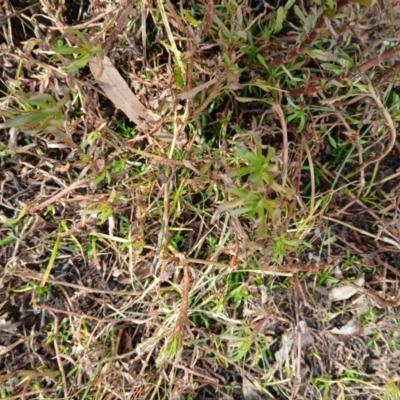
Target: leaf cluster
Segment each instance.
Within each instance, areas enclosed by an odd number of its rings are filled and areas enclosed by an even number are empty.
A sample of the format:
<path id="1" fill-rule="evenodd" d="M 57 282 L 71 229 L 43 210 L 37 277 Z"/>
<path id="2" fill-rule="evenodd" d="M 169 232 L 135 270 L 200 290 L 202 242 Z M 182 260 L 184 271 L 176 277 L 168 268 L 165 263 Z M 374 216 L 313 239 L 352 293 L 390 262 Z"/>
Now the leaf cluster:
<path id="1" fill-rule="evenodd" d="M 1 124 L 1 128 L 22 128 L 35 131 L 36 132 L 53 132 L 62 127 L 65 119 L 65 115 L 62 109 L 67 103 L 69 99 L 68 95 L 65 95 L 61 100 L 57 101 L 51 94 L 39 93 L 31 96 L 18 99 L 18 107 L 0 112 L 6 119 L 5 123 Z"/>
<path id="2" fill-rule="evenodd" d="M 95 55 L 102 53 L 103 50 L 100 44 L 93 45 L 87 40 L 84 34 L 77 30 L 73 29 L 68 29 L 67 31 L 69 35 L 73 42 L 80 44 L 76 46 L 71 46 L 58 42 L 56 43 L 55 52 L 59 55 L 74 56 L 74 58 L 69 59 L 67 64 L 64 68 L 65 71 L 69 73 L 75 73 L 88 64 L 91 58 Z"/>
<path id="3" fill-rule="evenodd" d="M 230 177 L 239 180 L 240 187 L 231 188 L 230 192 L 236 196 L 236 199 L 226 204 L 227 208 L 231 209 L 234 215 L 244 215 L 249 218 L 256 218 L 258 238 L 264 237 L 267 232 L 267 221 L 268 219 L 275 225 L 280 222 L 282 210 L 280 204 L 282 199 L 293 199 L 293 190 L 279 183 L 277 178 L 280 173 L 278 159 L 275 155 L 275 148 L 268 147 L 266 156 L 262 154 L 261 145 L 256 145 L 256 151 L 253 152 L 245 148 L 240 148 L 235 152 L 240 165 L 229 172 Z M 244 178 L 247 180 L 242 185 L 240 181 Z"/>

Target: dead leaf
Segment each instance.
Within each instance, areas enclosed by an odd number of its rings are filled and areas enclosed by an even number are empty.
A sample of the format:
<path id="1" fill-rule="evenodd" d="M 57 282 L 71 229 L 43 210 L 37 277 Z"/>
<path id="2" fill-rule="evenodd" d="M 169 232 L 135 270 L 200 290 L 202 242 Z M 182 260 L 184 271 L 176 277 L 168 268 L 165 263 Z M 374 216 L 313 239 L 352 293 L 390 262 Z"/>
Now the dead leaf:
<path id="1" fill-rule="evenodd" d="M 13 127 L 11 127 L 9 131 L 9 134 L 8 147 L 12 154 L 18 152 L 17 137 L 19 132 L 17 128 Z"/>
<path id="2" fill-rule="evenodd" d="M 0 319 L 0 331 L 10 332 L 15 331 L 17 331 L 18 327 L 21 323 L 22 322 L 10 323 L 6 318 L 2 318 L 8 314 L 4 314 Z M 3 304 L 5 304 L 4 302 Z M 0 306 L 1 308 L 1 304 Z"/>
<path id="3" fill-rule="evenodd" d="M 300 328 L 301 338 L 301 348 L 307 347 L 313 343 L 313 339 L 312 335 L 311 335 L 307 324 L 306 321 L 299 321 L 298 329 L 299 328 Z"/>
<path id="4" fill-rule="evenodd" d="M 346 300 L 353 296 L 358 290 L 352 286 L 344 286 L 346 285 L 339 287 L 335 287 L 329 290 L 329 291 L 328 297 L 331 302 Z M 353 282 L 356 285 L 362 287 L 365 281 L 365 280 L 363 276 Z"/>
<path id="5" fill-rule="evenodd" d="M 301 341 L 300 344 L 302 348 L 309 346 L 313 341 L 311 336 L 306 321 L 299 321 L 298 330 L 291 328 L 282 335 L 282 345 L 280 349 L 275 353 L 275 358 L 281 367 L 288 358 L 288 356 L 293 346 L 295 337 L 300 333 L 300 337 Z"/>
<path id="6" fill-rule="evenodd" d="M 150 110 L 146 109 L 143 105 L 130 89 L 128 85 L 119 73 L 108 57 L 104 56 L 101 67 L 94 56 L 90 61 L 89 65 L 93 75 L 107 96 L 114 104 L 116 106 L 122 110 L 130 120 L 136 124 L 140 129 L 145 130 L 151 129 L 160 121 L 161 117 L 154 113 Z"/>
<path id="7" fill-rule="evenodd" d="M 217 77 L 213 79 L 196 87 L 181 93 L 176 97 L 181 100 L 186 100 L 194 98 L 196 94 L 214 84 L 218 82 L 218 81 Z"/>
<path id="8" fill-rule="evenodd" d="M 144 257 L 140 257 L 134 261 L 134 265 L 132 265 L 132 270 L 134 275 L 136 279 L 141 280 L 145 279 L 151 275 L 151 263 L 143 258 Z M 113 276 L 119 283 L 124 284 L 132 284 L 132 278 L 131 274 L 127 271 L 123 269 L 115 269 L 113 272 Z"/>
<path id="9" fill-rule="evenodd" d="M 343 326 L 339 329 L 337 328 L 333 328 L 330 332 L 337 335 L 352 335 L 359 331 L 359 324 L 357 320 L 355 319 L 351 319 L 347 324 Z"/>
<path id="10" fill-rule="evenodd" d="M 290 329 L 282 335 L 282 345 L 280 349 L 275 353 L 275 358 L 279 365 L 281 366 L 284 364 L 288 357 L 289 353 L 291 350 L 293 345 L 294 331 L 293 329 Z"/>
<path id="11" fill-rule="evenodd" d="M 182 160 L 183 165 L 187 168 L 191 170 L 197 174 L 198 175 L 200 175 L 200 172 L 187 160 Z"/>
<path id="12" fill-rule="evenodd" d="M 261 398 L 257 389 L 256 386 L 245 377 L 243 377 L 243 382 L 242 386 L 243 396 L 245 400 L 260 400 L 260 398 Z"/>

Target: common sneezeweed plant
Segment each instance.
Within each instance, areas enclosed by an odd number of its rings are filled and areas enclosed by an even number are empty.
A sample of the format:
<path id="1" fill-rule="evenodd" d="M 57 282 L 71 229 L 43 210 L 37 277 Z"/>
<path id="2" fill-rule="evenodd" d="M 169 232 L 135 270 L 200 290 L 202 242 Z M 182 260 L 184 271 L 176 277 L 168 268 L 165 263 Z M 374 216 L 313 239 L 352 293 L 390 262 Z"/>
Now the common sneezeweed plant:
<path id="1" fill-rule="evenodd" d="M 267 187 L 287 198 L 293 198 L 293 193 L 292 189 L 284 187 L 277 182 L 275 178 L 280 173 L 278 164 L 271 162 L 275 154 L 275 149 L 271 147 L 268 148 L 266 156 L 262 155 L 261 150 L 261 146 L 256 146 L 256 153 L 255 153 L 243 148 L 237 150 L 236 155 L 244 161 L 247 165 L 245 166 L 236 168 L 228 173 L 233 178 L 240 178 L 247 175 L 250 183 L 258 190 L 262 190 Z"/>
<path id="2" fill-rule="evenodd" d="M 257 236 L 260 238 L 265 236 L 267 232 L 267 215 L 273 224 L 278 224 L 280 219 L 280 213 L 276 199 L 267 199 L 263 193 L 259 192 L 250 192 L 247 190 L 239 188 L 233 188 L 229 190 L 238 197 L 237 199 L 226 204 L 227 208 L 232 209 L 232 215 L 244 215 L 248 218 L 256 218 L 257 226 Z"/>
<path id="3" fill-rule="evenodd" d="M 241 187 L 235 187 L 228 190 L 237 198 L 220 206 L 218 212 L 230 210 L 233 215 L 243 215 L 249 218 L 255 218 L 257 225 L 257 236 L 260 238 L 265 236 L 267 232 L 267 223 L 268 219 L 275 225 L 279 224 L 282 212 L 281 203 L 283 199 L 293 199 L 294 195 L 293 190 L 278 183 L 277 178 L 280 174 L 279 165 L 274 159 L 275 155 L 275 150 L 270 146 L 265 157 L 262 153 L 262 149 L 260 144 L 256 144 L 255 149 L 255 153 L 243 148 L 237 150 L 236 155 L 240 163 L 245 165 L 235 168 L 229 172 L 230 177 L 240 180 L 237 184 L 244 185 Z M 242 180 L 247 177 L 246 181 Z"/>

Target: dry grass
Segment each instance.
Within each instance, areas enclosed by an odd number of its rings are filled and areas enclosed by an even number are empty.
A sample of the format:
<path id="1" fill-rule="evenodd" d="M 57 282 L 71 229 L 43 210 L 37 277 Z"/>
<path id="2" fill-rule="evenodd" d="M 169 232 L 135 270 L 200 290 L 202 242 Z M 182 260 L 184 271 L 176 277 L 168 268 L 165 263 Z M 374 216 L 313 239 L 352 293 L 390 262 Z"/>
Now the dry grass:
<path id="1" fill-rule="evenodd" d="M 368 8 L 351 1 L 269 2 L 267 9 L 255 8 L 258 2 L 212 1 L 67 1 L 58 5 L 42 0 L 35 4 L 2 2 L 0 60 L 1 65 L 0 196 L 0 397 L 10 399 L 396 399 L 400 398 L 399 375 L 399 254 L 400 247 L 398 145 L 396 135 L 400 112 L 398 45 L 400 8 L 397 1 L 378 0 Z"/>

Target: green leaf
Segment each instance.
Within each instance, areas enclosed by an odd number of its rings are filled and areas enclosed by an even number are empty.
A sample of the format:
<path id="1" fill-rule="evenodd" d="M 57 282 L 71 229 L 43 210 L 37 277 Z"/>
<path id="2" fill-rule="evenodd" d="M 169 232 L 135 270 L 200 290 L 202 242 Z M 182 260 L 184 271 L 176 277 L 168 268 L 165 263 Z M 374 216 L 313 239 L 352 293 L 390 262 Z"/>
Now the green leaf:
<path id="1" fill-rule="evenodd" d="M 64 67 L 64 70 L 69 73 L 77 72 L 82 68 L 86 66 L 90 60 L 91 56 L 89 52 L 85 54 L 80 56 L 76 58 L 72 61 L 70 65 Z"/>
<path id="2" fill-rule="evenodd" d="M 4 123 L 4 126 L 9 127 L 19 127 L 24 125 L 25 124 L 32 123 L 34 120 L 34 115 L 30 114 L 26 114 L 28 115 L 22 115 L 15 117 L 12 118 L 8 120 Z"/>
<path id="3" fill-rule="evenodd" d="M 71 47 L 63 46 L 61 47 L 56 47 L 55 50 L 56 53 L 63 55 L 81 54 L 84 49 L 77 47 Z"/>
<path id="4" fill-rule="evenodd" d="M 248 206 L 249 207 L 241 207 L 234 210 L 232 210 L 232 215 L 236 216 L 246 214 L 250 212 L 252 208 Z"/>
<path id="5" fill-rule="evenodd" d="M 274 29 L 274 33 L 277 33 L 281 31 L 283 27 L 283 22 L 287 12 L 283 6 L 279 7 L 277 11 L 275 25 Z"/>
<path id="6" fill-rule="evenodd" d="M 265 69 L 268 69 L 268 67 L 263 56 L 261 54 L 257 54 L 257 59 L 260 63 Z"/>
<path id="7" fill-rule="evenodd" d="M 362 5 L 366 7 L 370 7 L 373 3 L 373 0 L 352 0 L 353 3 L 356 3 Z"/>
<path id="8" fill-rule="evenodd" d="M 195 27 L 199 26 L 201 22 L 197 20 L 194 18 L 189 10 L 183 10 L 183 13 L 185 17 L 189 22 L 189 23 Z"/>
<path id="9" fill-rule="evenodd" d="M 186 85 L 185 84 L 183 76 L 179 67 L 175 67 L 174 70 L 174 75 L 175 81 L 178 86 L 182 88 Z"/>
<path id="10" fill-rule="evenodd" d="M 96 45 L 90 49 L 90 52 L 93 56 L 93 54 L 102 53 L 103 49 L 101 45 L 102 44 L 98 44 Z"/>
<path id="11" fill-rule="evenodd" d="M 248 167 L 242 167 L 229 171 L 229 176 L 232 177 L 239 177 L 239 178 L 250 173 L 251 171 L 252 170 Z"/>
<path id="12" fill-rule="evenodd" d="M 296 1 L 297 0 L 288 0 L 285 5 L 284 7 L 287 12 L 293 5 Z"/>
<path id="13" fill-rule="evenodd" d="M 326 11 L 327 11 L 331 12 L 335 10 L 336 6 L 335 2 L 333 1 L 335 0 L 325 0 L 324 6 Z"/>
<path id="14" fill-rule="evenodd" d="M 328 140 L 332 147 L 335 149 L 337 148 L 337 144 L 334 138 L 330 135 L 326 136 L 328 137 Z"/>
<path id="15" fill-rule="evenodd" d="M 307 20 L 306 19 L 306 18 L 299 7 L 296 4 L 294 7 L 294 11 L 296 15 L 300 20 L 303 24 L 305 24 Z"/>
<path id="16" fill-rule="evenodd" d="M 54 105 L 55 101 L 53 97 L 49 94 L 35 94 L 30 97 L 27 101 L 28 104 L 36 105 L 36 106 L 44 108 L 48 107 L 49 104 Z"/>
<path id="17" fill-rule="evenodd" d="M 275 91 L 276 89 L 276 87 L 268 85 L 265 81 L 258 79 L 257 80 L 251 83 L 251 85 L 256 86 L 265 91 L 266 92 Z"/>
<path id="18" fill-rule="evenodd" d="M 14 237 L 9 235 L 10 236 L 6 236 L 4 239 L 0 240 L 0 246 L 2 246 L 6 244 L 7 244 L 15 239 Z"/>
<path id="19" fill-rule="evenodd" d="M 90 43 L 84 35 L 83 33 L 82 33 L 78 30 L 72 28 L 68 28 L 67 31 L 67 33 L 69 33 L 75 36 L 80 40 L 84 47 L 89 48 L 90 48 Z"/>

